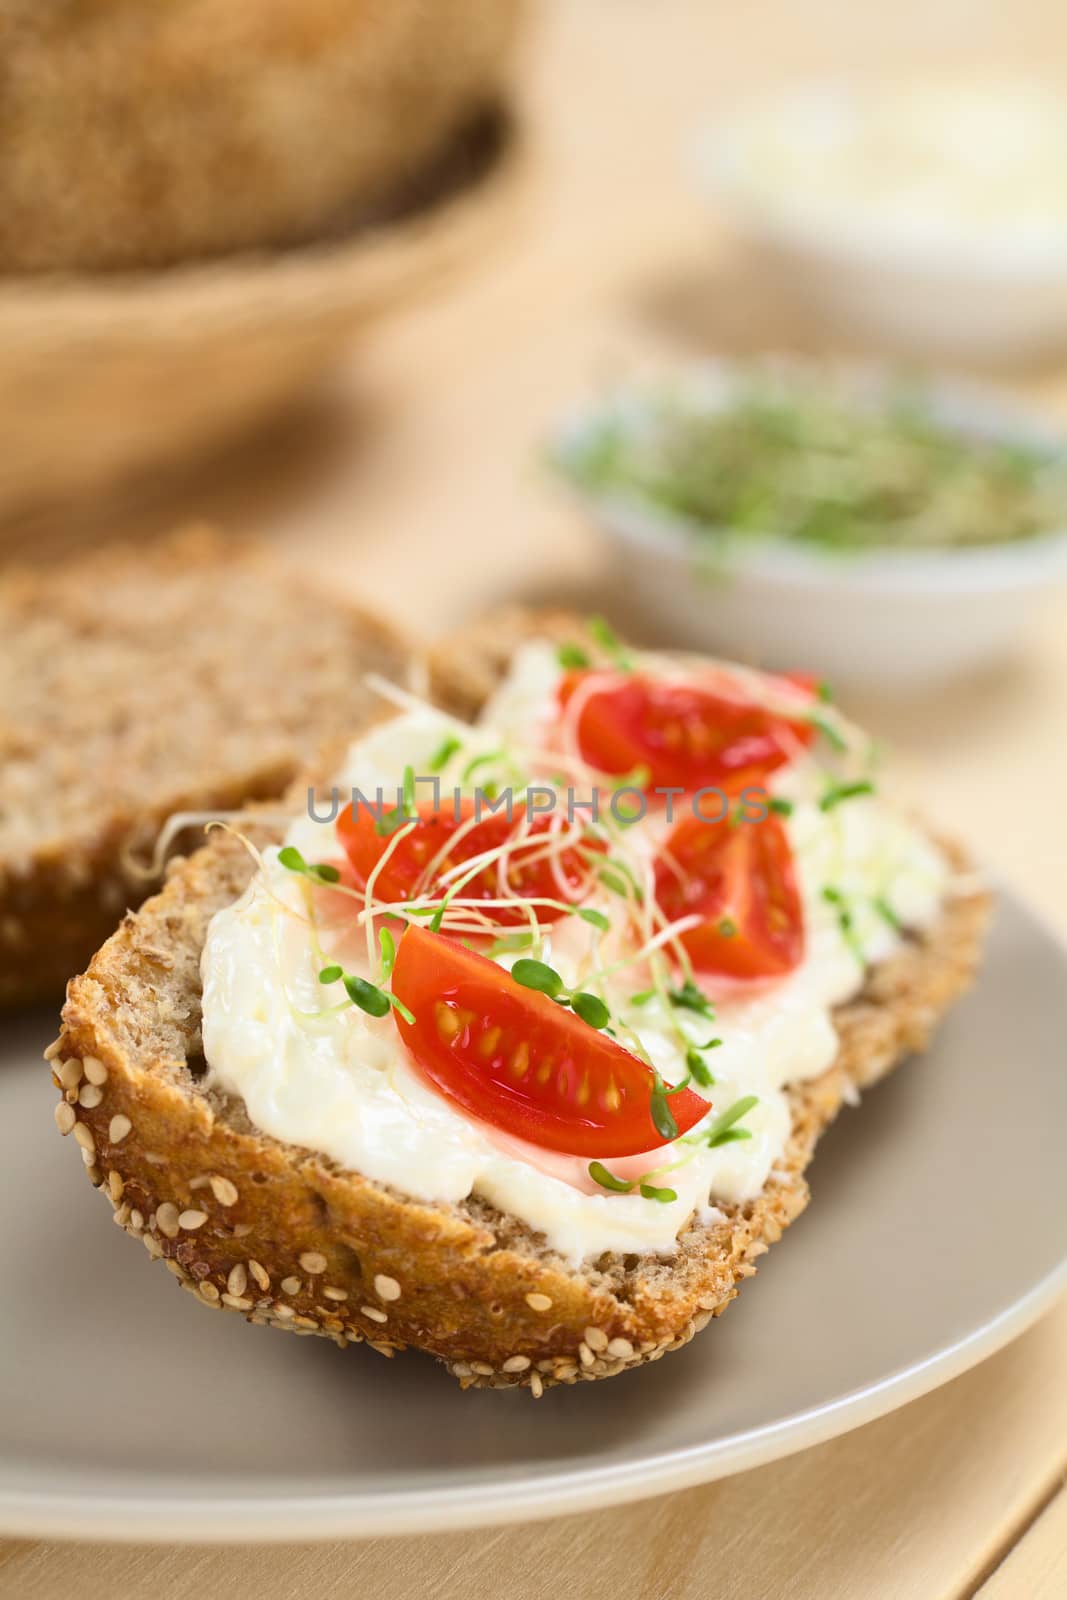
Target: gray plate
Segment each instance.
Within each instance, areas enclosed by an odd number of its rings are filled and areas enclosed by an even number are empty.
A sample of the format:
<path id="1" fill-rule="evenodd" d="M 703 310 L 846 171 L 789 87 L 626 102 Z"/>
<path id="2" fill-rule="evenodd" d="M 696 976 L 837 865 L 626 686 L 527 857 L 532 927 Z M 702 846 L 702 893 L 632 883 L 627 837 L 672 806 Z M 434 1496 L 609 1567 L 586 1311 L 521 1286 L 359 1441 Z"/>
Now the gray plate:
<path id="1" fill-rule="evenodd" d="M 723 1320 L 664 1362 L 609 1382 L 551 1391 L 537 1404 L 524 1392 L 463 1394 L 433 1362 L 414 1354 L 387 1363 L 372 1352 L 291 1338 L 197 1306 L 135 1243 L 110 1224 L 106 1202 L 89 1189 L 75 1148 L 55 1135 L 49 1074 L 37 1056 L 52 1034 L 50 1017 L 7 1026 L 0 1057 L 0 1533 L 144 1539 L 292 1539 L 454 1527 L 571 1511 L 651 1494 L 752 1466 L 860 1424 L 951 1377 L 1023 1330 L 1067 1281 L 1067 957 L 1047 931 L 1009 895 L 1003 899 L 982 983 L 948 1020 L 931 1054 L 888 1080 L 828 1134 L 813 1170 L 814 1201 Z"/>

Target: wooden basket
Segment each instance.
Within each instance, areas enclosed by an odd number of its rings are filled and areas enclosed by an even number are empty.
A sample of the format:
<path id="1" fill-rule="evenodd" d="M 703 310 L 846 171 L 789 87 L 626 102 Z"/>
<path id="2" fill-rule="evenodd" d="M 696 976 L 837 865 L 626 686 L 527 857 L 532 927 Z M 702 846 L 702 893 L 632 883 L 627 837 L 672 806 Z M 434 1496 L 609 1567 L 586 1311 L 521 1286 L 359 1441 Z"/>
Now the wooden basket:
<path id="1" fill-rule="evenodd" d="M 497 107 L 483 115 L 389 212 L 313 246 L 229 257 L 207 263 L 134 274 L 0 279 L 0 517 L 86 490 L 211 447 L 285 406 L 337 358 L 339 343 L 367 323 L 426 289 L 491 244 L 515 205 L 525 164 L 513 118 Z"/>

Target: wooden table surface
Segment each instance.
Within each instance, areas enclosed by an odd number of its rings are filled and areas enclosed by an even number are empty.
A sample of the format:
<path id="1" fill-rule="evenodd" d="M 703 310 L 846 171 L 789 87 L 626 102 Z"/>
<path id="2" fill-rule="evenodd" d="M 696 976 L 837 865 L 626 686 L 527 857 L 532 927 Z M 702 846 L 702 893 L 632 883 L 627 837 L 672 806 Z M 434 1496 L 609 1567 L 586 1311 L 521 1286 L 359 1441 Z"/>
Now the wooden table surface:
<path id="1" fill-rule="evenodd" d="M 1060 73 L 1067 67 L 1067 17 L 1051 3 L 905 0 L 875 11 L 836 0 L 754 0 L 744 8 L 697 0 L 559 0 L 543 8 L 525 75 L 532 143 L 526 202 L 513 234 L 463 282 L 363 339 L 326 402 L 210 471 L 131 502 L 27 521 L 21 537 L 40 552 L 96 525 L 142 532 L 188 514 L 206 514 L 267 536 L 422 630 L 435 631 L 509 595 L 601 601 L 609 592 L 598 543 L 539 477 L 534 453 L 546 420 L 595 383 L 656 351 L 840 348 L 771 295 L 694 200 L 686 171 L 687 143 L 700 119 L 730 101 L 798 75 L 1016 63 Z M 350 1545 L 207 1549 L 0 1543 L 0 1594 L 44 1600 L 78 1593 L 174 1600 L 215 1591 L 236 1600 L 364 1594 L 383 1600 L 452 1594 L 532 1600 L 563 1594 L 642 1600 L 895 1597 L 1054 1600 L 1067 1587 L 1067 1305 L 1062 1305 L 1011 1347 L 941 1390 L 840 1440 L 733 1479 L 634 1507 L 534 1526 Z M 1061 814 L 1067 759 L 1067 614 L 1049 614 L 1017 668 L 915 705 L 854 707 L 895 745 L 899 764 L 922 784 L 924 805 L 975 844 L 1067 932 L 1067 854 Z M 1023 387 L 1067 411 L 1067 360 L 1052 360 Z"/>

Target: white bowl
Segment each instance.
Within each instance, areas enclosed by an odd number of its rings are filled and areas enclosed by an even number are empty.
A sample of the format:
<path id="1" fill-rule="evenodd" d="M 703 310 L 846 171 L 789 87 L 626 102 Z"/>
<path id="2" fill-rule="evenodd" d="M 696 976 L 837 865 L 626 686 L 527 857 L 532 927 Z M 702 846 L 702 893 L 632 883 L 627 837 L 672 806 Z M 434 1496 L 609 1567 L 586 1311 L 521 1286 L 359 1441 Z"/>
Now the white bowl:
<path id="1" fill-rule="evenodd" d="M 752 107 L 705 133 L 697 150 L 697 182 L 788 289 L 806 299 L 824 320 L 897 349 L 997 361 L 1047 356 L 1050 345 L 1067 343 L 1067 212 L 1061 175 L 1067 162 L 1067 110 L 1059 94 L 1030 81 L 904 83 L 884 88 L 813 83 Z"/>
<path id="2" fill-rule="evenodd" d="M 713 652 L 774 669 L 812 671 L 836 683 L 908 692 L 973 671 L 1019 651 L 1038 606 L 1055 585 L 1067 583 L 1067 527 L 1013 543 L 923 551 L 836 552 L 785 541 L 724 537 L 723 551 L 709 552 L 708 532 L 636 498 L 592 494 L 568 478 L 567 482 L 612 541 L 614 572 L 636 617 L 663 643 Z M 1063 440 L 1041 421 L 991 398 L 988 391 L 953 385 L 927 391 L 927 404 L 940 420 L 975 438 L 995 438 L 1062 450 Z M 552 450 L 562 465 L 609 419 L 627 427 L 640 419 L 650 390 L 643 387 L 573 418 L 557 431 Z M 687 379 L 708 405 L 725 404 L 739 381 L 740 369 L 709 365 Z"/>

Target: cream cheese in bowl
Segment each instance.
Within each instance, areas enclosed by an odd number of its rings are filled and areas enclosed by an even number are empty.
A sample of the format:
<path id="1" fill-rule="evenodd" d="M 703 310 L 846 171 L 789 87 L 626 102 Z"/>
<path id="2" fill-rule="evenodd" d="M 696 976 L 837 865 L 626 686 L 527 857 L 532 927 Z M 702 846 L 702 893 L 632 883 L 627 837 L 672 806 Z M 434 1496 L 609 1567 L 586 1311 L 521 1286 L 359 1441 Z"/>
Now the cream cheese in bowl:
<path id="1" fill-rule="evenodd" d="M 1059 89 L 1034 80 L 986 78 L 970 81 L 948 78 L 883 84 L 814 83 L 744 109 L 707 133 L 700 146 L 699 173 L 702 185 L 755 245 L 768 249 L 768 260 L 788 269 L 790 287 L 814 300 L 825 315 L 912 348 L 1005 358 L 1023 356 L 1067 335 L 1067 187 L 1067 115 Z"/>

